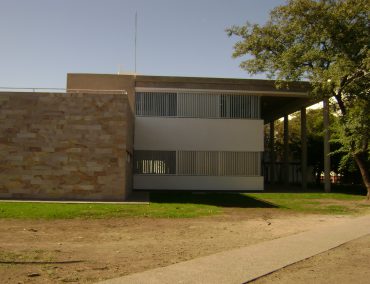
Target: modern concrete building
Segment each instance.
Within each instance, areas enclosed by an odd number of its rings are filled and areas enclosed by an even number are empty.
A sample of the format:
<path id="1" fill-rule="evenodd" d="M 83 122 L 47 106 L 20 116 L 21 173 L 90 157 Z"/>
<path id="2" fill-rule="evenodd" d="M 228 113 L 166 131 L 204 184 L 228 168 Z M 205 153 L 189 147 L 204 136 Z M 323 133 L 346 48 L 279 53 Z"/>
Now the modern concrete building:
<path id="1" fill-rule="evenodd" d="M 270 155 L 271 159 L 268 172 L 262 173 L 262 156 L 264 149 L 264 125 L 270 123 L 271 137 L 274 137 L 274 120 L 285 117 L 285 175 L 288 182 L 288 114 L 301 110 L 302 116 L 302 138 L 305 142 L 305 107 L 315 103 L 308 95 L 309 87 L 308 83 L 291 83 L 282 88 L 276 89 L 274 81 L 264 80 L 205 78 L 129 75 L 68 74 L 66 93 L 28 93 L 28 97 L 19 93 L 0 93 L 0 120 L 4 122 L 16 119 L 22 122 L 13 134 L 9 134 L 9 124 L 0 128 L 0 135 L 7 139 L 10 148 L 0 152 L 5 162 L 5 173 L 11 174 L 14 178 L 0 179 L 0 197 L 11 198 L 123 200 L 132 190 L 253 191 L 264 189 L 264 175 L 269 174 L 269 182 L 274 182 L 276 174 L 273 151 Z M 41 144 L 49 141 L 48 147 L 42 145 L 31 156 L 40 162 L 40 156 L 49 157 L 49 166 L 34 161 L 34 168 L 26 162 L 35 143 Z M 46 101 L 52 121 L 51 125 L 43 116 L 32 115 L 38 108 L 45 112 Z M 36 98 L 32 109 L 18 107 L 20 101 L 24 102 L 31 98 Z M 302 158 L 302 173 L 306 172 L 307 155 L 305 143 L 303 143 Z M 49 139 L 39 133 L 58 134 L 59 138 Z M 12 151 L 20 158 L 16 161 L 6 158 Z M 305 174 L 302 174 L 302 186 L 306 185 Z M 270 139 L 270 146 L 273 150 L 274 139 Z M 25 122 L 24 115 L 28 116 L 30 124 Z M 72 108 L 62 106 L 64 102 Z M 22 136 L 22 147 L 18 145 Z M 58 174 L 52 171 L 53 167 Z"/>
<path id="2" fill-rule="evenodd" d="M 125 89 L 133 101 L 135 115 L 133 190 L 228 190 L 233 191 L 264 190 L 264 181 L 261 170 L 262 153 L 264 149 L 263 129 L 264 125 L 313 103 L 308 96 L 308 83 L 291 83 L 289 87 L 277 89 L 274 81 L 262 80 L 228 79 L 183 77 L 80 74 L 68 74 L 67 90 L 80 89 L 108 90 Z"/>

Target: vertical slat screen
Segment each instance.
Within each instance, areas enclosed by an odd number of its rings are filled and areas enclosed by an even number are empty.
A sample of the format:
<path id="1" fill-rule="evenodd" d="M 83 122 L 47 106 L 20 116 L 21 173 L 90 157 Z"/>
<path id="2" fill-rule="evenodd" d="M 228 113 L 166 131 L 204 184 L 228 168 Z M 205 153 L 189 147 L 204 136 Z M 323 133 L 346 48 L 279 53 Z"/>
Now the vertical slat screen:
<path id="1" fill-rule="evenodd" d="M 178 93 L 178 110 L 177 112 L 179 117 L 187 117 L 208 118 L 216 118 L 220 117 L 219 96 L 214 94 L 194 93 Z"/>
<path id="2" fill-rule="evenodd" d="M 178 151 L 177 160 L 177 175 L 198 175 L 221 176 L 261 176 L 261 164 L 260 162 L 261 152 L 247 152 L 205 151 Z"/>
<path id="3" fill-rule="evenodd" d="M 136 111 L 136 115 L 141 116 L 157 116 L 161 117 L 162 116 L 166 117 L 177 116 L 177 93 L 167 93 L 145 92 L 136 92 L 136 105 L 135 109 Z"/>
<path id="4" fill-rule="evenodd" d="M 138 150 L 134 152 L 134 172 L 137 174 L 176 174 L 176 151 L 158 151 L 142 150 Z"/>
<path id="5" fill-rule="evenodd" d="M 134 172 L 137 174 L 171 174 L 195 176 L 261 176 L 261 152 L 255 152 L 208 151 L 176 151 L 160 151 L 138 150 L 134 152 Z"/>
<path id="6" fill-rule="evenodd" d="M 205 92 L 181 92 L 175 93 L 153 92 L 136 92 L 136 116 L 179 117 L 206 118 L 225 118 L 238 119 L 242 118 L 251 119 L 260 119 L 260 97 L 256 96 L 241 94 L 225 94 Z"/>

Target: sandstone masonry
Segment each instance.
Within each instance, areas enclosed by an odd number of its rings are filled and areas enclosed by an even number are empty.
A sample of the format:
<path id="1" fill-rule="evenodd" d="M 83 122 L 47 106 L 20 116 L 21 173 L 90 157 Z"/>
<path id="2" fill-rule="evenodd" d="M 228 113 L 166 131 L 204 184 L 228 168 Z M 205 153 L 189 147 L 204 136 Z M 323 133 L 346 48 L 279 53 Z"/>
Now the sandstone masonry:
<path id="1" fill-rule="evenodd" d="M 116 92 L 72 93 L 28 93 L 0 92 L 0 198 L 78 200 L 124 200 L 131 189 L 131 174 L 133 135 L 133 115 L 126 94 Z"/>

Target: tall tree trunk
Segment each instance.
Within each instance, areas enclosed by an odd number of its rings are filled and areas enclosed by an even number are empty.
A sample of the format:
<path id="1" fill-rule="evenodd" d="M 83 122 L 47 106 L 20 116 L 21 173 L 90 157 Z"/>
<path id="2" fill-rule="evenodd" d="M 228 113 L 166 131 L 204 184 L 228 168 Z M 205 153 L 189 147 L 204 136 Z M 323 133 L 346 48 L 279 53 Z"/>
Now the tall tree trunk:
<path id="1" fill-rule="evenodd" d="M 354 158 L 360 170 L 363 181 L 365 186 L 367 190 L 367 198 L 369 201 L 370 197 L 370 176 L 369 172 L 367 168 L 366 162 L 364 160 L 363 153 L 356 153 L 354 156 Z"/>

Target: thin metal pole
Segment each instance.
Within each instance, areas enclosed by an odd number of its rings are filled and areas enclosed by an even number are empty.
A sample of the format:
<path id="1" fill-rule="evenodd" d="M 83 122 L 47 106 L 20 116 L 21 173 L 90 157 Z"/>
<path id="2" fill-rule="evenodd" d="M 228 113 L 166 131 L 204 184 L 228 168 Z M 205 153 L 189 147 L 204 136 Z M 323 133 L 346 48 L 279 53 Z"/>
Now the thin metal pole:
<path id="1" fill-rule="evenodd" d="M 134 64 L 135 65 L 134 68 L 135 75 L 136 75 L 137 69 L 137 20 L 138 16 L 137 15 L 137 11 L 135 14 L 135 36 L 134 34 L 135 38 L 134 41 L 135 45 L 134 60 L 135 61 Z"/>

